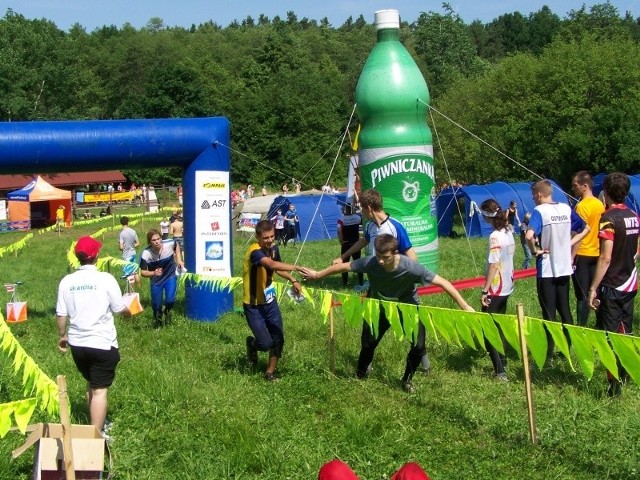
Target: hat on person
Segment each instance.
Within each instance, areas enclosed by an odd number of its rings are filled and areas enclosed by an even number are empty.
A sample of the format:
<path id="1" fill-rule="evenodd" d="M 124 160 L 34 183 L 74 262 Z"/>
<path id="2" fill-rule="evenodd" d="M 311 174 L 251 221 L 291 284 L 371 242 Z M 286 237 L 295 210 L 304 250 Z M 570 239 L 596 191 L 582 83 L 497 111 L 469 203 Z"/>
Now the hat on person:
<path id="1" fill-rule="evenodd" d="M 326 463 L 319 469 L 318 480 L 358 480 L 358 478 L 348 465 L 337 459 L 336 459 Z"/>
<path id="2" fill-rule="evenodd" d="M 413 462 L 409 462 L 404 465 L 392 476 L 392 480 L 430 480 L 428 476 L 424 471 L 417 463 Z"/>
<path id="3" fill-rule="evenodd" d="M 77 256 L 82 255 L 87 259 L 91 259 L 96 258 L 102 246 L 101 242 L 89 236 L 82 236 L 78 241 L 75 246 L 75 253 Z"/>

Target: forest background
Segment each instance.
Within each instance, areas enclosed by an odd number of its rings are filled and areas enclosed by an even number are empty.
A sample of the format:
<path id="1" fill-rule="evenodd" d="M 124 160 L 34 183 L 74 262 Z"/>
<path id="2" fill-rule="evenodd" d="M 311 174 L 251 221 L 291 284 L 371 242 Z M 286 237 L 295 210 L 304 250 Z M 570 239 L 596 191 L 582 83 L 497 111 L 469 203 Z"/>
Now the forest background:
<path id="1" fill-rule="evenodd" d="M 223 27 L 211 21 L 187 28 L 167 27 L 161 18 L 151 18 L 144 28 L 105 26 L 88 33 L 79 23 L 64 32 L 47 19 L 31 20 L 9 9 L 0 21 L 0 121 L 71 120 L 223 116 L 231 120 L 231 160 L 233 182 L 277 186 L 293 177 L 302 181 L 304 188 L 323 186 L 336 156 L 339 160 L 333 178 L 345 178 L 350 142 L 339 143 L 347 127 L 354 135 L 358 117 L 353 115 L 355 88 L 364 63 L 376 40 L 375 27 L 361 16 L 334 27 L 326 20 L 300 19 L 291 11 L 285 18 L 249 17 Z M 432 109 L 428 121 L 434 134 L 437 183 L 535 180 L 537 175 L 552 178 L 567 187 L 573 172 L 584 169 L 597 173 L 618 170 L 636 174 L 640 169 L 640 20 L 621 14 L 609 2 L 571 11 L 562 19 L 546 7 L 526 15 L 519 12 L 507 13 L 486 24 L 477 21 L 467 24 L 444 2 L 441 13 L 427 12 L 401 26 L 401 39 L 418 64 L 429 85 Z M 179 183 L 181 169 L 126 170 L 129 181 L 152 184 Z"/>

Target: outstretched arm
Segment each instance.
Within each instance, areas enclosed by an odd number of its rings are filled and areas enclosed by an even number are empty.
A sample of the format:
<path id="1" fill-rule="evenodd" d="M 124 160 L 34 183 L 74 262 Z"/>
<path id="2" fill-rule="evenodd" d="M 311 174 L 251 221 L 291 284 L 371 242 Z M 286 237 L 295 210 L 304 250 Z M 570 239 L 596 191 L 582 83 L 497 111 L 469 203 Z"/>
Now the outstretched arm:
<path id="1" fill-rule="evenodd" d="M 347 272 L 351 271 L 351 262 L 346 263 L 337 263 L 330 266 L 320 271 L 315 271 L 315 270 L 304 267 L 301 271 L 305 279 L 316 280 L 332 274 Z"/>
<path id="2" fill-rule="evenodd" d="M 457 290 L 449 281 L 438 275 L 435 275 L 435 279 L 431 283 L 442 288 L 459 306 L 463 310 L 471 312 L 475 311 L 464 299 Z"/>

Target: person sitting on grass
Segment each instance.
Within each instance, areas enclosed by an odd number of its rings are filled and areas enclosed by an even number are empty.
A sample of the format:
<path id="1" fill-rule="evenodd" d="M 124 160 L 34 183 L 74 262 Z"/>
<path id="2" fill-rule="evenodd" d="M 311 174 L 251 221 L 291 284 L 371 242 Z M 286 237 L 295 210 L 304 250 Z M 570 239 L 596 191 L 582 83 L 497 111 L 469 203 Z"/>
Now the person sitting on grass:
<path id="1" fill-rule="evenodd" d="M 333 274 L 346 272 L 367 273 L 371 285 L 366 297 L 419 305 L 419 301 L 416 288 L 416 282 L 425 285 L 433 284 L 442 288 L 465 311 L 474 311 L 449 281 L 430 271 L 405 255 L 401 255 L 398 250 L 398 241 L 392 234 L 380 234 L 374 239 L 375 255 L 370 256 L 346 263 L 337 263 L 319 272 L 305 268 L 301 271 L 307 279 L 318 279 Z M 383 307 L 381 306 L 377 335 L 374 335 L 368 323 L 364 322 L 361 343 L 361 347 L 356 374 L 358 378 L 366 378 L 368 367 L 372 362 L 375 350 L 390 325 Z M 405 372 L 402 378 L 402 387 L 408 393 L 415 393 L 415 388 L 412 383 L 412 378 L 422 358 L 426 354 L 425 341 L 425 326 L 419 321 L 418 331 L 407 356 Z M 401 323 L 403 315 L 399 311 Z"/>

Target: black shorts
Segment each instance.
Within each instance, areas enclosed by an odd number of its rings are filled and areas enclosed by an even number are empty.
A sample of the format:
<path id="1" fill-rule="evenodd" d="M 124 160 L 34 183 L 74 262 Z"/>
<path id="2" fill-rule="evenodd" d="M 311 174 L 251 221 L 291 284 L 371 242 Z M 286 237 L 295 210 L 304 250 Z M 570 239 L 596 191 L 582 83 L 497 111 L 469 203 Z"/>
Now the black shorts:
<path id="1" fill-rule="evenodd" d="M 596 312 L 596 327 L 609 332 L 623 333 L 628 334 L 632 333 L 632 328 L 634 305 L 634 300 L 637 292 L 622 292 L 612 288 L 601 285 L 598 290 L 598 297 L 600 304 Z"/>
<path id="2" fill-rule="evenodd" d="M 104 350 L 87 347 L 81 347 L 71 346 L 72 355 L 77 368 L 93 389 L 108 388 L 112 384 L 115 377 L 115 371 L 120 359 L 119 350 L 112 346 L 110 350 Z"/>

